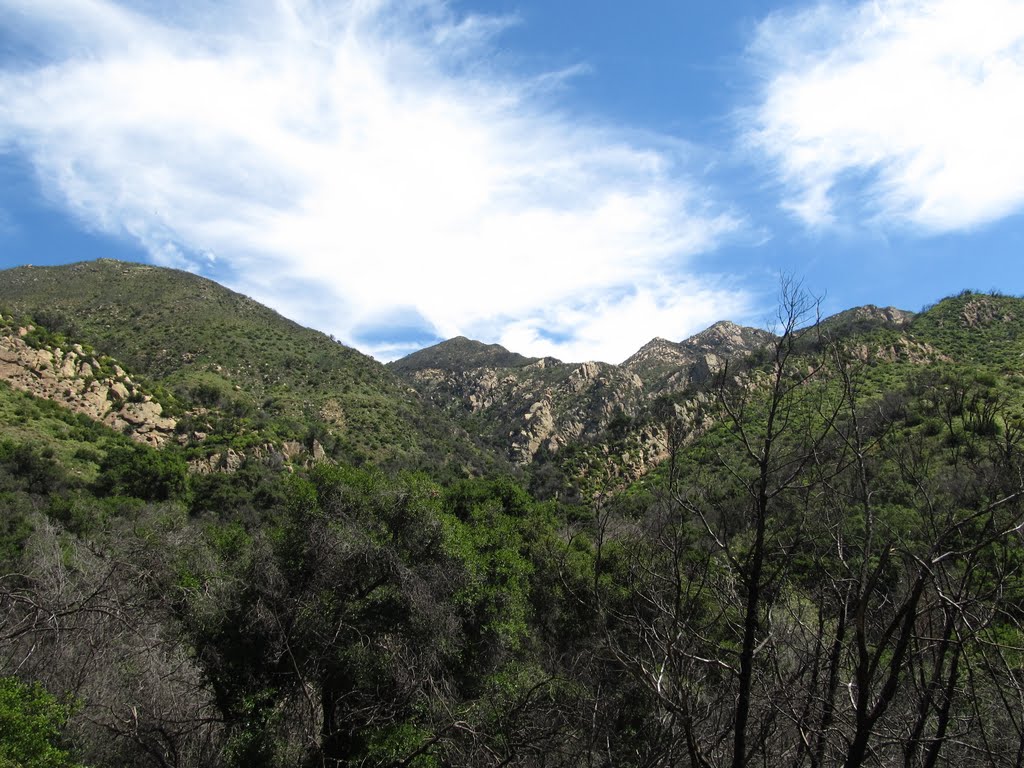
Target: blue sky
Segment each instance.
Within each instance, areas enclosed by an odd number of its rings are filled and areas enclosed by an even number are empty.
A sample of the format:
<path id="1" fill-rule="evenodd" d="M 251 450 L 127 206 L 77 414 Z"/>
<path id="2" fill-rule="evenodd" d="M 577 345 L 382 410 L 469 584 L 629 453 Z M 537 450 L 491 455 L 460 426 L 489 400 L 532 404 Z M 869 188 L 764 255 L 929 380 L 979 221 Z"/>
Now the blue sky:
<path id="1" fill-rule="evenodd" d="M 868 302 L 913 310 L 966 287 L 1024 294 L 1024 3 L 1019 0 L 886 0 L 818 3 L 579 0 L 183 0 L 0 0 L 0 267 L 111 257 L 189 269 L 226 284 L 385 361 L 460 333 L 527 354 L 619 362 L 655 335 L 679 340 L 722 318 L 761 326 L 772 316 L 780 272 L 801 278 L 829 312 Z"/>

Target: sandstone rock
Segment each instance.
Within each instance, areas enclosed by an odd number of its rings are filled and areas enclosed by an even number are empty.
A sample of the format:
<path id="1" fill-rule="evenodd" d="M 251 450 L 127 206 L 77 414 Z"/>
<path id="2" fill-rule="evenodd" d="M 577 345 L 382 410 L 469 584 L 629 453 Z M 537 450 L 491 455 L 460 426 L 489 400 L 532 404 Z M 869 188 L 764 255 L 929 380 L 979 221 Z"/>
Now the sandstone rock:
<path id="1" fill-rule="evenodd" d="M 218 471 L 218 465 L 219 457 L 211 456 L 198 458 L 188 461 L 189 471 L 195 474 L 204 475 L 212 474 Z"/>
<path id="2" fill-rule="evenodd" d="M 109 409 L 108 398 L 108 388 L 99 384 L 98 382 L 94 382 L 87 390 L 82 393 L 81 400 L 84 412 L 92 418 L 100 421 Z"/>
<path id="3" fill-rule="evenodd" d="M 326 453 L 323 447 L 315 438 L 312 445 L 312 458 L 314 462 L 320 462 L 326 460 Z"/>
<path id="4" fill-rule="evenodd" d="M 228 472 L 235 472 L 241 467 L 245 460 L 245 455 L 237 452 L 230 448 L 228 448 L 221 458 L 221 466 Z"/>
<path id="5" fill-rule="evenodd" d="M 176 425 L 174 419 L 162 417 L 162 406 L 155 401 L 136 403 L 127 403 L 120 410 L 121 417 L 133 425 L 151 424 L 154 428 L 164 431 L 172 431 Z"/>
<path id="6" fill-rule="evenodd" d="M 600 373 L 600 365 L 594 362 L 586 362 L 581 365 L 572 372 L 568 379 L 567 384 L 571 392 L 578 393 L 588 385 L 597 379 Z"/>
<path id="7" fill-rule="evenodd" d="M 67 353 L 29 347 L 24 340 L 15 334 L 0 334 L 0 377 L 22 391 L 60 403 L 72 410 L 104 423 L 116 430 L 129 433 L 137 441 L 157 446 L 166 442 L 175 426 L 174 420 L 163 417 L 159 407 L 155 402 L 147 409 L 130 409 L 125 413 L 114 409 L 132 394 L 125 383 L 108 378 L 91 380 L 87 386 L 84 374 L 90 378 L 99 370 L 96 360 L 80 361 L 81 347 L 74 344 Z"/>
<path id="8" fill-rule="evenodd" d="M 510 458 L 518 464 L 528 464 L 533 458 L 541 446 L 550 437 L 555 425 L 550 402 L 545 400 L 533 403 L 523 416 L 524 424 L 523 429 L 513 437 L 510 453 Z"/>

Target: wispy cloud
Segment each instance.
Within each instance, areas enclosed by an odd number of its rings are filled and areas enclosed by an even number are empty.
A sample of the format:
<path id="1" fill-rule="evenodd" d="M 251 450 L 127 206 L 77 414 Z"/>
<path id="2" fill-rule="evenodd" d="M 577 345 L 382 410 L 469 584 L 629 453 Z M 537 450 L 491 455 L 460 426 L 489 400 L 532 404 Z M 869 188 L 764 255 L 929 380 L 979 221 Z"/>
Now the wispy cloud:
<path id="1" fill-rule="evenodd" d="M 812 227 L 849 222 L 845 213 L 886 225 L 908 226 L 932 233 L 970 228 L 1019 211 L 1024 204 L 1024 60 L 1024 4 L 1017 0 L 875 0 L 852 5 L 827 2 L 805 10 L 772 15 L 760 25 L 751 53 L 764 79 L 760 102 L 748 117 L 753 125 L 746 139 L 771 158 L 790 194 L 785 206 Z"/>
<path id="2" fill-rule="evenodd" d="M 425 335 L 487 334 L 525 353 L 622 359 L 655 334 L 678 337 L 722 316 L 745 310 L 746 295 L 689 274 L 687 257 L 712 249 L 741 225 L 688 168 L 687 150 L 672 142 L 633 135 L 552 107 L 551 90 L 578 72 L 514 74 L 493 65 L 493 37 L 516 19 L 458 15 L 440 0 L 353 0 L 342 2 L 240 0 L 155 14 L 162 4 L 120 4 L 107 0 L 0 0 L 0 14 L 27 54 L 0 70 L 0 149 L 28 156 L 50 194 L 91 227 L 137 239 L 158 262 L 216 273 L 229 269 L 236 287 L 296 317 L 387 357 L 400 351 L 366 327 L 394 314 L 422 319 Z"/>

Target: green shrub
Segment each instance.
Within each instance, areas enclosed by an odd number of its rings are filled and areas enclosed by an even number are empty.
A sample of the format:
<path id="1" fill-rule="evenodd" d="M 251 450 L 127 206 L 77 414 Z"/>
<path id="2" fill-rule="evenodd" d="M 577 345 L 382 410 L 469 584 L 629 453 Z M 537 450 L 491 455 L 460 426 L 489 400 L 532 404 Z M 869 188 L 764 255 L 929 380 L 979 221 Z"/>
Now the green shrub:
<path id="1" fill-rule="evenodd" d="M 77 765 L 68 752 L 60 746 L 61 731 L 70 715 L 70 707 L 60 702 L 38 684 L 25 684 L 12 677 L 0 678 L 0 768 L 72 768 Z"/>
<path id="2" fill-rule="evenodd" d="M 123 445 L 112 447 L 102 461 L 95 489 L 103 495 L 133 497 L 149 501 L 163 501 L 183 498 L 187 495 L 188 485 L 187 465 L 183 458 L 175 452 L 168 450 L 160 451 L 139 445 Z"/>

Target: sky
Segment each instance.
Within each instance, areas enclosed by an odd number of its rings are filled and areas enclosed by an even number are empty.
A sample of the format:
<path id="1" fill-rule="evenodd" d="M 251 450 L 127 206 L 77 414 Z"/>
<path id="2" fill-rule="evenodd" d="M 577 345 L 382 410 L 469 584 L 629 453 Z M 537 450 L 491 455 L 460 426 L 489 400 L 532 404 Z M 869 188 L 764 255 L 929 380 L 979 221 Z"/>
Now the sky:
<path id="1" fill-rule="evenodd" d="M 1024 0 L 883 0 L 815 3 L 744 0 L 182 0 L 0 0 L 0 268 L 114 258 L 185 269 L 216 280 L 384 361 L 460 334 L 529 355 L 619 363 L 656 335 L 679 341 L 722 319 L 763 327 L 773 318 L 781 275 L 799 279 L 827 314 L 866 303 L 916 310 L 965 288 L 1024 295 Z"/>

